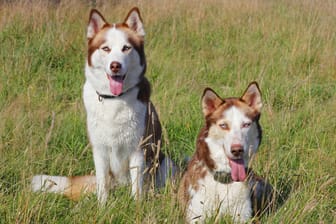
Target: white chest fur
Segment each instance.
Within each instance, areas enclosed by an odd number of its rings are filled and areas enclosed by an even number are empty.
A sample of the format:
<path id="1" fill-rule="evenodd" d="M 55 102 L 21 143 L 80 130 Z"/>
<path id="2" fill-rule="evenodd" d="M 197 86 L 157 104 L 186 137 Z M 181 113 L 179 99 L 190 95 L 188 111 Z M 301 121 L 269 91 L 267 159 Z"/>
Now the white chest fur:
<path id="1" fill-rule="evenodd" d="M 138 90 L 136 88 L 119 97 L 111 99 L 103 99 L 99 102 L 97 92 L 91 87 L 90 83 L 86 82 L 84 86 L 84 93 L 83 91 L 84 102 L 87 114 L 87 125 L 90 139 L 94 152 L 94 157 L 96 153 L 103 154 L 110 164 L 110 169 L 114 174 L 119 173 L 120 177 L 125 178 L 125 175 L 128 176 L 128 161 L 130 154 L 138 148 L 139 142 L 144 132 L 146 111 L 147 109 L 146 105 L 137 99 Z"/>
<path id="2" fill-rule="evenodd" d="M 146 105 L 138 100 L 136 96 L 138 92 L 136 88 L 125 95 L 118 98 L 98 100 L 98 96 L 94 89 L 90 85 L 89 83 L 85 83 L 83 97 L 84 95 L 84 102 L 87 113 L 87 123 L 89 131 L 89 134 L 93 144 L 98 140 L 100 144 L 104 144 L 108 146 L 115 144 L 123 144 L 123 142 L 134 141 L 135 138 L 139 139 L 142 136 L 144 128 Z M 127 98 L 129 99 L 121 99 L 121 97 Z"/>
<path id="3" fill-rule="evenodd" d="M 251 216 L 252 211 L 251 208 L 251 202 L 248 188 L 246 183 L 242 182 L 233 182 L 229 184 L 223 184 L 214 180 L 213 176 L 209 172 L 206 176 L 198 181 L 198 189 L 196 190 L 190 187 L 189 190 L 189 194 L 191 199 L 188 207 L 187 218 L 188 222 L 192 223 L 206 220 L 206 218 L 216 215 L 222 216 L 226 214 L 231 215 L 235 223 L 246 222 Z"/>

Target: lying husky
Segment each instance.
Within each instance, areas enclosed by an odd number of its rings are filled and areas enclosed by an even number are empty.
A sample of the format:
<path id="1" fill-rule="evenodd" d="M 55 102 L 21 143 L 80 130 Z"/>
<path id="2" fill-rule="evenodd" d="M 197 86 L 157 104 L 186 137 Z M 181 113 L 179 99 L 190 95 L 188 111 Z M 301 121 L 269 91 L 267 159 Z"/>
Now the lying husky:
<path id="1" fill-rule="evenodd" d="M 163 155 L 160 150 L 161 134 L 161 126 L 156 112 L 153 105 L 150 101 L 150 85 L 145 76 L 146 66 L 146 60 L 144 50 L 144 29 L 138 8 L 132 8 L 123 23 L 117 23 L 109 24 L 97 10 L 91 10 L 87 31 L 88 45 L 88 52 L 85 70 L 86 81 L 84 85 L 83 94 L 84 102 L 87 114 L 87 126 L 89 136 L 93 149 L 96 176 L 67 177 L 40 175 L 32 177 L 32 191 L 44 191 L 64 194 L 73 199 L 77 199 L 82 193 L 96 191 L 99 200 L 103 205 L 107 199 L 109 190 L 113 185 L 130 183 L 132 187 L 132 195 L 136 198 L 141 195 L 144 189 L 144 182 L 148 184 L 153 180 L 155 187 L 163 187 L 170 173 L 174 175 L 176 168 L 171 160 Z"/>
<path id="2" fill-rule="evenodd" d="M 261 140 L 261 128 L 259 124 L 260 113 L 262 106 L 261 95 L 257 83 L 253 81 L 240 99 L 235 97 L 222 99 L 211 89 L 206 89 L 202 98 L 202 106 L 205 119 L 205 125 L 201 130 L 198 136 L 196 150 L 181 181 L 179 191 L 179 198 L 185 210 L 186 215 L 186 219 L 189 223 L 205 221 L 208 217 L 220 217 L 224 215 L 228 215 L 232 216 L 235 222 L 244 222 L 251 218 L 252 214 L 261 210 L 262 204 L 267 202 L 270 198 L 272 187 L 263 180 L 252 174 L 248 173 L 247 168 L 252 156 L 257 150 Z"/>

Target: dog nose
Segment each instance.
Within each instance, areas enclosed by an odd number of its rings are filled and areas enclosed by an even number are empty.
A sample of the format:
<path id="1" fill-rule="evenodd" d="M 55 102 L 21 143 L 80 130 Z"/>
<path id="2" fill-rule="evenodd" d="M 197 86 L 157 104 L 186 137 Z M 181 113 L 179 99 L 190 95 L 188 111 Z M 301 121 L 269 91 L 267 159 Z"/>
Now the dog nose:
<path id="1" fill-rule="evenodd" d="M 110 68 L 113 73 L 118 73 L 120 70 L 122 66 L 119 62 L 115 61 L 114 61 L 110 64 Z"/>
<path id="2" fill-rule="evenodd" d="M 235 157 L 239 157 L 243 155 L 244 150 L 242 145 L 238 144 L 233 144 L 235 145 L 231 145 L 231 152 Z"/>

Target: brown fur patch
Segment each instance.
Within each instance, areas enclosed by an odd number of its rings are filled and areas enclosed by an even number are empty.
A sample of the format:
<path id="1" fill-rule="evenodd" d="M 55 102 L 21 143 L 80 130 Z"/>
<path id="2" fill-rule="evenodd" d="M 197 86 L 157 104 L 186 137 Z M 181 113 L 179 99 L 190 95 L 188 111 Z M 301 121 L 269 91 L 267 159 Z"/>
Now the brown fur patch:
<path id="1" fill-rule="evenodd" d="M 206 123 L 208 128 L 212 124 L 213 124 L 223 116 L 223 112 L 231 107 L 235 106 L 236 107 L 240 109 L 243 113 L 253 121 L 255 121 L 259 114 L 259 111 L 257 111 L 253 109 L 245 103 L 242 99 L 238 98 L 226 98 L 222 100 L 224 101 L 223 102 L 213 113 L 209 114 L 206 118 Z"/>
<path id="2" fill-rule="evenodd" d="M 190 197 L 188 192 L 190 187 L 197 191 L 199 188 L 198 181 L 206 176 L 207 172 L 211 170 L 215 169 L 215 162 L 211 159 L 209 149 L 206 143 L 205 144 L 205 139 L 208 133 L 208 129 L 205 127 L 200 131 L 196 145 L 196 152 L 189 163 L 186 171 L 181 181 L 179 190 L 178 195 L 179 199 L 183 206 L 189 203 Z"/>
<path id="3" fill-rule="evenodd" d="M 146 63 L 144 49 L 144 38 L 141 36 L 137 35 L 134 31 L 129 28 L 127 24 L 123 23 L 119 24 L 116 24 L 116 28 L 124 32 L 128 36 L 128 40 L 134 48 L 138 53 L 140 57 L 140 63 L 141 65 L 145 65 Z"/>
<path id="4" fill-rule="evenodd" d="M 91 66 L 92 66 L 92 62 L 91 58 L 93 53 L 106 41 L 105 36 L 106 36 L 106 32 L 112 27 L 108 24 L 103 25 L 105 26 L 92 38 L 89 38 L 88 41 L 88 57 L 87 55 L 88 65 Z"/>
<path id="5" fill-rule="evenodd" d="M 196 157 L 198 156 L 194 154 L 194 156 L 190 162 L 189 161 L 188 167 L 186 172 L 183 176 L 181 181 L 178 193 L 178 198 L 180 202 L 183 207 L 183 209 L 185 209 L 190 200 L 189 188 L 192 187 L 196 192 L 199 188 L 199 186 L 198 181 L 206 176 L 206 175 L 208 171 L 207 166 L 203 163 L 205 162 Z"/>
<path id="6" fill-rule="evenodd" d="M 208 135 L 208 127 L 204 127 L 206 128 L 202 128 L 198 136 L 197 141 L 196 148 L 197 148 L 196 152 L 196 156 L 197 160 L 203 161 L 208 168 L 208 169 L 212 170 L 215 169 L 215 163 L 211 158 L 209 149 L 206 143 L 205 144 L 205 139 Z"/>
<path id="7" fill-rule="evenodd" d="M 88 193 L 92 193 L 96 191 L 96 177 L 92 175 L 87 175 L 85 176 L 77 176 L 71 177 L 69 178 L 70 182 L 70 186 L 64 191 L 64 195 L 70 199 L 76 201 L 80 199 L 81 195 Z"/>

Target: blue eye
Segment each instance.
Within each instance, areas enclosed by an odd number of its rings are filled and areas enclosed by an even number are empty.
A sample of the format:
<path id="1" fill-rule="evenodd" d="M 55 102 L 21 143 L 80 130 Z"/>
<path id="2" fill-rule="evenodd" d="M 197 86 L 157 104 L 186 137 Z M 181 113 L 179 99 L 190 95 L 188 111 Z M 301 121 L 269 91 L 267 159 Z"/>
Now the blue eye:
<path id="1" fill-rule="evenodd" d="M 107 47 L 104 47 L 100 48 L 104 51 L 109 53 L 111 50 L 110 48 L 106 46 Z"/>
<path id="2" fill-rule="evenodd" d="M 242 126 L 243 128 L 247 128 L 251 126 L 251 122 L 246 122 L 242 124 Z"/>
<path id="3" fill-rule="evenodd" d="M 124 45 L 122 49 L 122 52 L 125 52 L 130 50 L 131 48 L 131 46 L 125 45 Z"/>
<path id="4" fill-rule="evenodd" d="M 222 123 L 218 125 L 220 126 L 219 127 L 224 130 L 229 130 L 229 125 L 226 123 Z"/>

